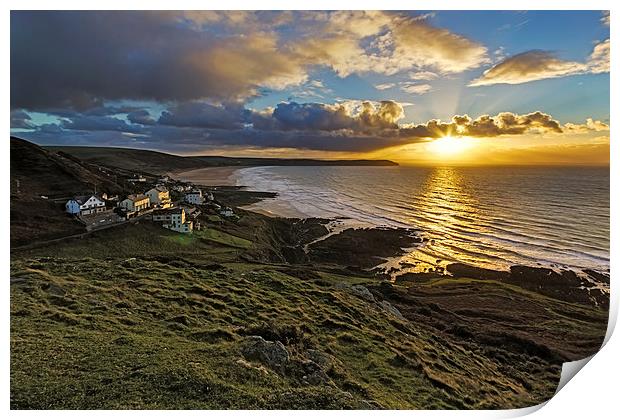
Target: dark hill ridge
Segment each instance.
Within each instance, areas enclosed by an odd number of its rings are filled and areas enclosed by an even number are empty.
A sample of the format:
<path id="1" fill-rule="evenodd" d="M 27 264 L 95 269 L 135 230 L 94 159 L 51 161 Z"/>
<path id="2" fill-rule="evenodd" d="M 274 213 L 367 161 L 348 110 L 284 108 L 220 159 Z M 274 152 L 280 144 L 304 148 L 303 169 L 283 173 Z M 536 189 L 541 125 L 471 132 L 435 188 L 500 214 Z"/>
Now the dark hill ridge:
<path id="1" fill-rule="evenodd" d="M 53 198 L 66 197 L 78 194 L 89 194 L 96 190 L 117 193 L 123 190 L 113 181 L 114 177 L 103 168 L 87 163 L 61 152 L 55 153 L 24 140 L 14 137 L 10 137 L 10 164 L 11 182 L 10 186 L 11 245 L 21 245 L 36 240 L 45 240 L 83 232 L 85 227 L 65 214 L 62 204 L 52 201 Z"/>
<path id="2" fill-rule="evenodd" d="M 20 196 L 61 195 L 92 192 L 96 185 L 97 189 L 113 192 L 121 192 L 121 187 L 114 182 L 112 177 L 96 166 L 82 161 L 64 153 L 51 151 L 24 140 L 11 136 L 10 143 L 10 150 L 11 194 Z"/>
<path id="3" fill-rule="evenodd" d="M 397 166 L 397 163 L 387 160 L 330 160 L 308 159 L 263 158 L 241 157 L 207 156 L 181 156 L 154 151 L 124 148 L 96 147 L 68 146 L 47 146 L 46 149 L 51 151 L 68 153 L 84 161 L 112 167 L 154 174 L 159 174 L 167 172 L 195 169 L 204 167 L 231 166 Z"/>

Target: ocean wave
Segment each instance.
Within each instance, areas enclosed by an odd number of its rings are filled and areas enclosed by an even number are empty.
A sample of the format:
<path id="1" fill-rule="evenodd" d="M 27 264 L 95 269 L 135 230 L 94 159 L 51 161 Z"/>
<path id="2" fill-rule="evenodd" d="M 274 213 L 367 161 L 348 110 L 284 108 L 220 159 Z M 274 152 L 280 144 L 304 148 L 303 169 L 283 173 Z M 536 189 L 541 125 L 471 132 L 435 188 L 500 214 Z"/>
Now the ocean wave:
<path id="1" fill-rule="evenodd" d="M 605 270 L 609 268 L 609 172 L 577 167 L 573 175 L 568 170 L 512 169 L 508 175 L 499 168 L 480 170 L 399 168 L 388 171 L 364 167 L 260 167 L 237 170 L 237 185 L 249 186 L 254 190 L 278 192 L 277 198 L 256 204 L 270 211 L 275 199 L 280 208 L 287 206 L 305 215 L 315 217 L 342 217 L 363 226 L 411 227 L 420 230 L 430 241 L 418 250 L 418 258 L 476 263 L 504 268 L 513 264 L 540 264 Z M 578 172 L 591 171 L 586 177 Z"/>

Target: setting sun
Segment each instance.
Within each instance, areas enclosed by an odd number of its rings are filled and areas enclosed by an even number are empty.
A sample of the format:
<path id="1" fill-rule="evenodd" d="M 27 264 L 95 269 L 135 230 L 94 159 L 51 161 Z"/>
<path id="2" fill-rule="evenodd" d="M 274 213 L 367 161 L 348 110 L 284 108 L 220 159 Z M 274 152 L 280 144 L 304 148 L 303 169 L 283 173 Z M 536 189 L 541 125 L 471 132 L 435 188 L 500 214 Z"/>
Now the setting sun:
<path id="1" fill-rule="evenodd" d="M 428 151 L 434 154 L 446 157 L 451 156 L 457 156 L 461 154 L 471 147 L 471 139 L 464 137 L 453 137 L 447 136 L 430 142 L 427 146 Z"/>

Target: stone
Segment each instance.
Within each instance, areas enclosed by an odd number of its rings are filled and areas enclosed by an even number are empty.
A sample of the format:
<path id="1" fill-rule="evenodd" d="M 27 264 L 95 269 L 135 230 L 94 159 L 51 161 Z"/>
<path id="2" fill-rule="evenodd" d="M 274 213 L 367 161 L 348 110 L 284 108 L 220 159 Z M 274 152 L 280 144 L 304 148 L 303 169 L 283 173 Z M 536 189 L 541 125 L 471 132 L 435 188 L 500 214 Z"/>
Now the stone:
<path id="1" fill-rule="evenodd" d="M 275 371 L 284 374 L 285 367 L 289 361 L 289 353 L 285 346 L 279 341 L 268 341 L 260 336 L 250 336 L 243 341 L 241 347 L 241 353 L 247 360 L 259 362 Z"/>
<path id="2" fill-rule="evenodd" d="M 328 371 L 334 364 L 334 360 L 332 356 L 322 351 L 313 349 L 310 349 L 306 351 L 307 358 L 319 365 L 324 371 Z"/>
<path id="3" fill-rule="evenodd" d="M 379 301 L 378 305 L 387 312 L 391 314 L 397 318 L 402 320 L 406 319 L 404 317 L 399 310 L 386 300 L 384 300 L 380 302 Z"/>
<path id="4" fill-rule="evenodd" d="M 355 285 L 350 288 L 352 294 L 365 300 L 371 302 L 375 302 L 375 299 L 371 292 L 365 287 L 360 285 Z"/>

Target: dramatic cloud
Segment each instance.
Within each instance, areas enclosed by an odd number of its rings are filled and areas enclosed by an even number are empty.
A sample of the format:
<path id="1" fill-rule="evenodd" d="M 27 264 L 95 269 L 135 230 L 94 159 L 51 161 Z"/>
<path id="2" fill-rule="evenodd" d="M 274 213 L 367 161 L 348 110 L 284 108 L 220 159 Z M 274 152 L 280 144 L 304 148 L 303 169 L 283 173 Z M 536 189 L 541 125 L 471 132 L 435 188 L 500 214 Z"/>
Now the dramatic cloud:
<path id="1" fill-rule="evenodd" d="M 34 124 L 31 121 L 31 116 L 23 110 L 13 110 L 10 114 L 10 124 L 11 128 L 20 129 L 30 129 L 35 128 Z"/>
<path id="2" fill-rule="evenodd" d="M 610 40 L 608 39 L 600 43 L 595 46 L 594 49 L 589 58 L 588 64 L 590 72 L 595 74 L 602 73 L 608 73 L 610 70 Z"/>
<path id="3" fill-rule="evenodd" d="M 385 83 L 381 84 L 374 85 L 374 87 L 378 90 L 385 90 L 390 89 L 396 86 L 396 84 L 394 83 Z"/>
<path id="4" fill-rule="evenodd" d="M 459 117 L 455 117 L 453 121 L 458 125 L 458 132 L 463 135 L 467 136 L 482 137 L 491 137 L 503 135 L 519 135 L 534 130 L 541 132 L 563 133 L 559 122 L 550 116 L 539 111 L 531 113 L 522 115 L 506 112 L 500 113 L 493 117 L 486 115 L 481 116 L 474 120 L 467 121 L 467 116 Z"/>
<path id="5" fill-rule="evenodd" d="M 379 103 L 365 101 L 360 103 L 347 102 L 333 105 L 317 103 L 309 103 L 301 104 L 294 102 L 278 104 L 271 114 L 260 113 L 254 116 L 254 128 L 274 130 L 292 130 L 327 131 L 348 130 L 352 132 L 367 133 L 388 129 L 397 129 L 399 120 L 403 118 L 404 114 L 402 105 L 393 101 L 383 101 Z"/>
<path id="6" fill-rule="evenodd" d="M 585 124 L 580 124 L 566 123 L 563 128 L 565 132 L 583 133 L 591 131 L 601 132 L 602 131 L 609 131 L 609 125 L 599 120 L 594 120 L 591 118 L 587 118 Z"/>
<path id="7" fill-rule="evenodd" d="M 609 39 L 596 45 L 586 63 L 558 59 L 552 52 L 536 50 L 525 52 L 506 59 L 485 71 L 481 77 L 471 82 L 468 86 L 480 86 L 496 84 L 517 84 L 544 79 L 561 77 L 580 74 L 591 73 L 595 74 L 609 72 L 610 47 Z"/>
<path id="8" fill-rule="evenodd" d="M 217 106 L 202 102 L 192 102 L 178 105 L 162 113 L 159 119 L 159 124 L 164 125 L 183 127 L 219 128 L 224 129 L 235 129 L 242 128 L 247 119 L 248 111 L 238 104 Z"/>
<path id="9" fill-rule="evenodd" d="M 483 115 L 473 119 L 467 115 L 457 115 L 453 117 L 451 122 L 442 122 L 438 120 L 431 120 L 424 124 L 401 126 L 400 135 L 407 137 L 417 137 L 438 138 L 448 136 L 495 137 L 505 135 L 520 135 L 532 132 L 545 133 L 563 133 L 561 125 L 549 115 L 537 111 L 532 113 L 521 115 L 508 112 L 499 113 L 497 116 Z"/>
<path id="10" fill-rule="evenodd" d="M 121 119 L 113 117 L 103 116 L 79 115 L 75 115 L 68 119 L 63 119 L 60 125 L 63 129 L 72 130 L 95 131 L 117 131 L 133 133 L 137 133 L 142 131 L 141 126 L 132 125 Z"/>
<path id="11" fill-rule="evenodd" d="M 399 124 L 404 115 L 402 104 L 392 101 L 373 102 L 369 101 L 346 101 L 334 104 L 285 102 L 259 111 L 248 109 L 236 104 L 220 105 L 193 102 L 173 107 L 163 113 L 155 124 L 136 123 L 140 119 L 132 118 L 130 125 L 121 117 L 86 115 L 78 112 L 62 118 L 58 124 L 43 124 L 25 133 L 24 137 L 46 144 L 88 144 L 141 147 L 191 152 L 213 147 L 273 148 L 324 151 L 369 152 L 389 147 L 426 141 L 447 136 L 489 137 L 549 134 L 575 134 L 609 130 L 604 122 L 588 119 L 585 124 L 561 124 L 549 115 L 538 111 L 526 114 L 503 112 L 494 116 L 483 115 L 474 119 L 466 115 L 457 115 L 447 122 L 432 120 L 419 124 Z M 24 115 L 15 113 L 16 121 L 25 120 Z"/>
<path id="12" fill-rule="evenodd" d="M 406 14 L 387 12 L 181 12 L 111 11 L 83 12 L 75 11 L 20 11 L 11 13 L 11 109 L 42 110 L 69 108 L 83 111 L 113 100 L 152 100 L 162 102 L 183 102 L 206 99 L 223 102 L 238 101 L 260 94 L 262 89 L 281 89 L 302 84 L 309 80 L 309 71 L 318 66 L 330 68 L 342 77 L 355 73 L 373 72 L 391 75 L 404 70 L 433 71 L 443 73 L 461 72 L 487 62 L 486 47 L 464 37 L 428 24 L 427 16 L 413 17 Z M 281 27 L 287 30 L 280 32 L 274 30 Z"/>
<path id="13" fill-rule="evenodd" d="M 197 32 L 187 25 L 180 24 L 168 14 L 126 11 L 120 12 L 12 12 L 11 18 L 11 108 L 42 109 L 60 107 L 87 109 L 101 104 L 103 100 L 138 99 L 165 101 L 182 101 L 206 97 L 228 99 L 253 95 L 259 87 L 280 88 L 306 80 L 307 76 L 300 63 L 278 49 L 276 35 L 266 33 L 240 34 L 222 37 L 206 32 Z"/>
<path id="14" fill-rule="evenodd" d="M 519 54 L 511 57 L 503 61 L 484 72 L 482 77 L 471 82 L 468 86 L 481 86 L 501 83 L 508 84 L 518 84 L 542 79 L 559 77 L 583 73 L 587 70 L 587 65 L 577 62 L 564 61 L 555 57 L 553 53 L 545 51 L 539 51 L 535 50 Z"/>
<path id="15" fill-rule="evenodd" d="M 153 125 L 157 123 L 157 120 L 153 118 L 149 112 L 142 109 L 127 113 L 127 119 L 131 122 L 136 124 L 147 125 Z"/>
<path id="16" fill-rule="evenodd" d="M 487 49 L 477 42 L 443 29 L 432 26 L 426 21 L 427 16 L 411 16 L 377 11 L 367 12 L 335 12 L 325 17 L 324 26 L 315 31 L 320 37 L 314 36 L 291 47 L 298 55 L 330 67 L 343 78 L 353 73 L 371 72 L 392 75 L 405 70 L 418 69 L 427 69 L 442 73 L 456 73 L 479 66 L 488 62 Z M 362 42 L 368 37 L 374 37 L 370 42 Z"/>
<path id="17" fill-rule="evenodd" d="M 408 17 L 398 17 L 392 30 L 394 46 L 394 56 L 398 58 L 402 66 L 409 68 L 426 66 L 442 73 L 455 73 L 477 67 L 488 62 L 487 49 L 483 46 L 466 38 L 443 29 L 436 28 L 429 25 L 424 21 Z"/>

